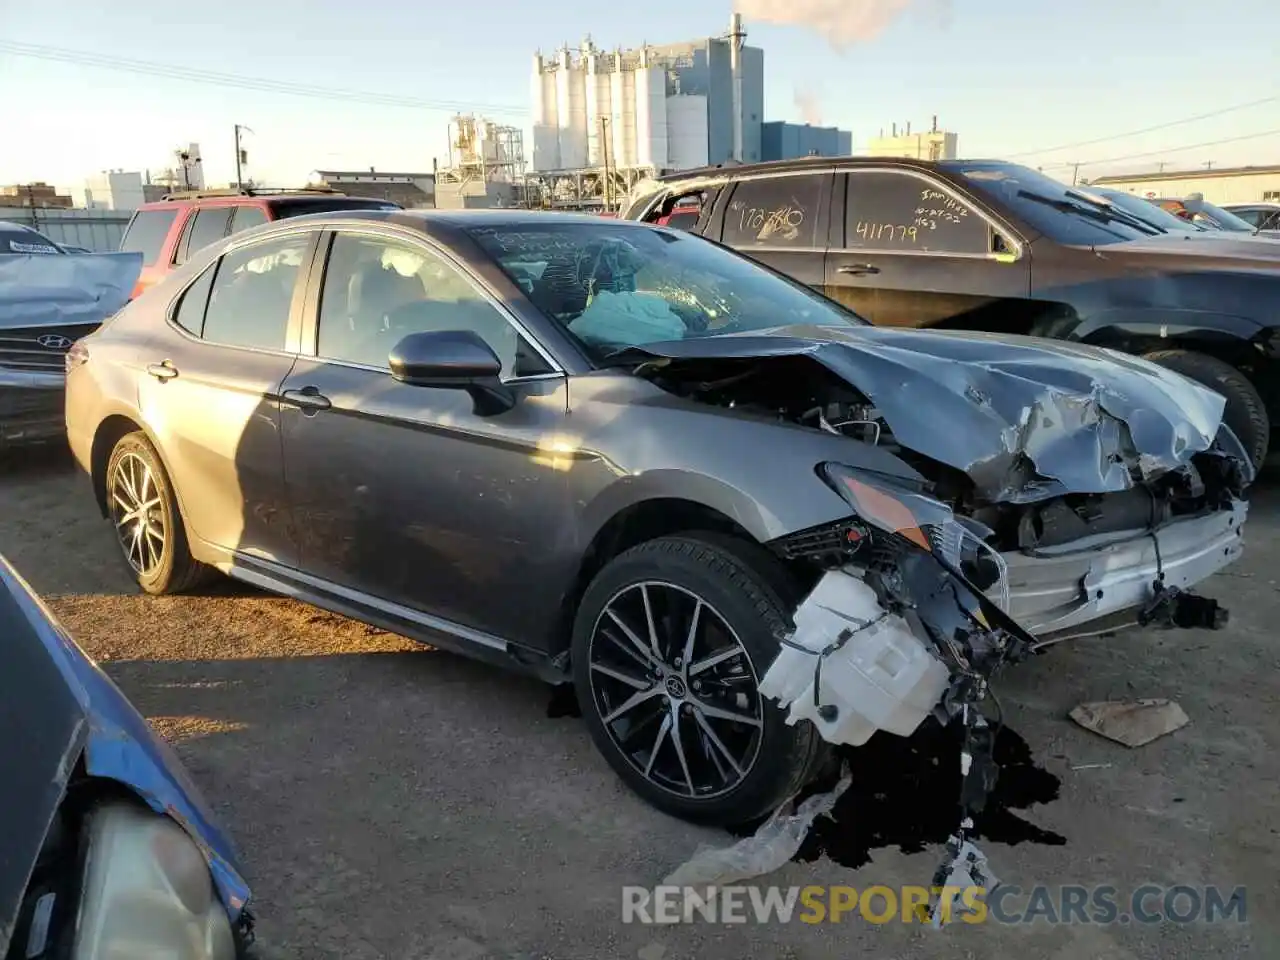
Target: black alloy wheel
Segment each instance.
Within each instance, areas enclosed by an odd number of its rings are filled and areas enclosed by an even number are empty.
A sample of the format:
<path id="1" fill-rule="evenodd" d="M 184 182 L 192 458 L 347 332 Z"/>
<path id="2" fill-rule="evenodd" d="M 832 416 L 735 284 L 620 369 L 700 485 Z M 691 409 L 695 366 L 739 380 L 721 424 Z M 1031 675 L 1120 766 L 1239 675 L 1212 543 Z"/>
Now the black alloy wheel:
<path id="1" fill-rule="evenodd" d="M 790 626 L 780 594 L 785 573 L 771 554 L 754 544 L 708 533 L 656 539 L 632 548 L 607 563 L 588 587 L 575 619 L 572 655 L 574 680 L 584 717 L 596 745 L 619 776 L 650 803 L 685 820 L 734 825 L 771 812 L 805 783 L 825 756 L 825 746 L 810 723 L 787 725 L 784 711 L 759 693 L 759 682 L 779 651 L 778 636 Z"/>
<path id="2" fill-rule="evenodd" d="M 593 704 L 615 745 L 650 783 L 683 798 L 713 798 L 734 789 L 753 766 L 759 750 L 763 723 L 759 682 L 743 644 L 715 607 L 684 587 L 661 581 L 645 581 L 622 588 L 608 601 L 597 620 L 589 648 Z"/>

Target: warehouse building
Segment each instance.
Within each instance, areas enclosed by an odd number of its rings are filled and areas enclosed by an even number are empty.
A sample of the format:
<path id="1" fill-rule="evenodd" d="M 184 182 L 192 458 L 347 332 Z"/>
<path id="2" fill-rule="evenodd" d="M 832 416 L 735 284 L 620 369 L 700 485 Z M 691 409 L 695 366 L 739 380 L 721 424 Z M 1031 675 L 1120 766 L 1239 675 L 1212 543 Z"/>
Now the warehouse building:
<path id="1" fill-rule="evenodd" d="M 1133 193 L 1147 198 L 1168 197 L 1183 197 L 1193 193 L 1201 193 L 1211 203 L 1280 202 L 1280 165 L 1270 165 L 1163 171 L 1098 177 L 1089 182 Z"/>

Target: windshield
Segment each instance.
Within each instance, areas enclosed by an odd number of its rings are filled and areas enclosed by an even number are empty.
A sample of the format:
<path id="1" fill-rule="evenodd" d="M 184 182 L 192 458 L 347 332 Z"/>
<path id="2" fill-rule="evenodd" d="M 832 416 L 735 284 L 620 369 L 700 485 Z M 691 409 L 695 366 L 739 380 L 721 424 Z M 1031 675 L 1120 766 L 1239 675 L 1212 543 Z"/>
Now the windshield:
<path id="1" fill-rule="evenodd" d="M 1060 181 L 1025 166 L 998 162 L 948 162 L 942 167 L 965 178 L 968 187 L 1056 242 L 1074 245 L 1104 245 L 1139 239 L 1157 233 L 1157 228 L 1133 222 L 1133 215 L 1123 211 L 1108 214 L 1105 205 L 1099 206 Z"/>
<path id="2" fill-rule="evenodd" d="M 1085 195 L 1093 195 L 1122 209 L 1166 232 L 1203 232 L 1205 228 L 1176 216 L 1163 208 L 1139 196 L 1118 190 L 1104 189 L 1094 186 L 1078 187 L 1078 192 Z"/>
<path id="3" fill-rule="evenodd" d="M 573 335 L 597 363 L 620 349 L 656 342 L 762 330 L 789 325 L 852 326 L 866 324 L 861 318 L 804 286 L 773 273 L 720 246 L 684 232 L 615 222 L 546 224 L 529 221 L 500 226 L 472 228 L 470 233 L 541 311 Z"/>
<path id="4" fill-rule="evenodd" d="M 1197 222 L 1203 216 L 1224 230 L 1236 232 L 1246 232 L 1253 233 L 1256 228 L 1240 217 L 1226 210 L 1202 200 L 1197 204 L 1196 215 Z"/>
<path id="5" fill-rule="evenodd" d="M 64 252 L 56 244 L 39 233 L 16 224 L 0 223 L 0 254 L 59 254 Z"/>

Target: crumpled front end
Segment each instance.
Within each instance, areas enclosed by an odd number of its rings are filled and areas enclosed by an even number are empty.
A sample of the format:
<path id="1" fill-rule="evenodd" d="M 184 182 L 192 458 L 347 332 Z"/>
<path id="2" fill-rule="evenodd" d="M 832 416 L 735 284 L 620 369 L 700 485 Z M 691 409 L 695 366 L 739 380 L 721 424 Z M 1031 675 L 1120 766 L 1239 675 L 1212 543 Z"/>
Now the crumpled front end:
<path id="1" fill-rule="evenodd" d="M 0 254 L 0 446 L 60 438 L 64 433 L 65 375 L 66 354 L 75 341 L 95 330 L 126 303 L 141 268 L 141 255 L 136 253 L 109 254 L 24 255 Z"/>

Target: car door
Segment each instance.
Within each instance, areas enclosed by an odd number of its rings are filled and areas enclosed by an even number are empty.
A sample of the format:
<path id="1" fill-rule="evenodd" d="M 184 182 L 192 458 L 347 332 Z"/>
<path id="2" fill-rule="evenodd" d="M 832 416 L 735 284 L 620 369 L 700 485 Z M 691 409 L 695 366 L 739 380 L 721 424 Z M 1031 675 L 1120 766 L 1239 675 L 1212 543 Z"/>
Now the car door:
<path id="1" fill-rule="evenodd" d="M 303 265 L 309 263 L 320 231 L 298 230 L 285 235 L 235 246 L 204 270 L 175 298 L 165 327 L 147 346 L 146 371 L 139 390 L 142 414 L 157 442 L 179 494 L 192 535 L 224 549 L 296 564 L 296 538 L 289 527 L 290 513 L 284 508 L 279 398 L 281 385 L 295 361 L 305 283 Z"/>
<path id="2" fill-rule="evenodd" d="M 312 293 L 318 300 L 314 324 L 304 329 L 303 354 L 284 385 L 282 414 L 286 488 L 301 537 L 301 570 L 341 595 L 375 607 L 393 605 L 511 640 L 541 630 L 557 599 L 534 595 L 528 588 L 530 575 L 572 530 L 565 465 L 544 450 L 566 427 L 567 379 L 505 309 L 450 255 L 412 234 L 355 228 L 332 233 L 323 272 Z M 405 334 L 432 330 L 469 330 L 481 336 L 503 360 L 503 378 L 518 398 L 513 408 L 497 415 L 480 415 L 465 390 L 408 385 L 391 377 L 387 355 Z"/>
<path id="3" fill-rule="evenodd" d="M 1030 288 L 1030 251 L 1009 229 L 939 179 L 916 170 L 871 168 L 843 173 L 836 185 L 836 210 L 844 193 L 843 216 L 832 220 L 832 246 L 825 259 L 826 293 L 878 325 L 928 327 L 953 318 L 957 326 L 984 326 L 983 311 L 1002 300 L 1028 297 Z"/>
<path id="4" fill-rule="evenodd" d="M 823 286 L 830 193 L 834 177 L 831 170 L 807 170 L 748 177 L 735 183 L 724 209 L 720 241 L 737 251 L 815 288 Z"/>

